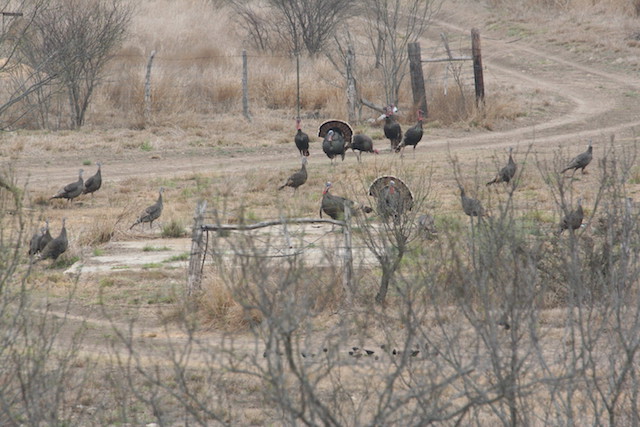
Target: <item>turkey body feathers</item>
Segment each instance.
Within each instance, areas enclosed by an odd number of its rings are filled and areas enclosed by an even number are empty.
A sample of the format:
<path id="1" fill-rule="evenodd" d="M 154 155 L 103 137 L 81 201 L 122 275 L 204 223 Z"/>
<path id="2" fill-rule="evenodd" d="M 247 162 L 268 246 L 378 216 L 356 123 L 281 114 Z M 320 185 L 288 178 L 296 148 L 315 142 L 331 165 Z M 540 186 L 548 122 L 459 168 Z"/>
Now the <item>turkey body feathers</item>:
<path id="1" fill-rule="evenodd" d="M 292 174 L 283 185 L 277 189 L 281 190 L 288 186 L 294 188 L 294 192 L 300 186 L 304 184 L 307 180 L 308 175 L 306 168 L 307 161 L 306 157 L 302 157 L 302 165 L 300 170 Z"/>
<path id="2" fill-rule="evenodd" d="M 467 196 L 463 187 L 459 186 L 460 191 L 461 195 L 461 202 L 464 213 L 469 216 L 473 216 L 482 217 L 484 214 L 484 209 L 480 201 L 476 199 Z"/>
<path id="3" fill-rule="evenodd" d="M 68 184 L 51 197 L 51 199 L 60 198 L 64 198 L 70 201 L 79 196 L 82 192 L 84 188 L 84 182 L 82 176 L 84 171 L 81 168 L 79 171 L 79 177 L 77 181 Z"/>
<path id="4" fill-rule="evenodd" d="M 162 195 L 164 190 L 161 186 L 158 198 L 154 204 L 146 208 L 132 225 L 130 228 L 131 229 L 136 225 L 141 223 L 150 222 L 150 228 L 152 228 L 153 221 L 159 218 L 162 212 L 163 208 L 163 199 Z"/>
<path id="5" fill-rule="evenodd" d="M 402 139 L 402 132 L 401 125 L 397 121 L 393 115 L 387 115 L 385 118 L 385 123 L 383 128 L 386 139 L 387 137 L 390 141 L 392 151 L 398 152 L 399 151 Z"/>
<path id="6" fill-rule="evenodd" d="M 364 134 L 357 134 L 353 136 L 351 143 L 347 145 L 347 148 L 351 148 L 354 153 L 357 149 L 359 153 L 355 153 L 359 162 L 361 161 L 361 156 L 362 152 L 368 152 L 378 154 L 378 150 L 373 148 L 373 143 L 372 139 L 368 136 Z"/>
<path id="7" fill-rule="evenodd" d="M 568 164 L 561 172 L 561 174 L 573 168 L 574 173 L 579 169 L 581 169 L 582 173 L 585 174 L 585 169 L 591 161 L 593 157 L 592 145 L 590 141 L 587 150 L 573 158 Z"/>
<path id="8" fill-rule="evenodd" d="M 63 218 L 62 223 L 62 227 L 59 235 L 55 238 L 48 242 L 41 251 L 39 259 L 43 260 L 46 259 L 51 259 L 55 261 L 58 257 L 68 249 L 68 241 L 66 227 L 66 218 Z"/>
<path id="9" fill-rule="evenodd" d="M 487 186 L 493 184 L 502 182 L 509 183 L 514 176 L 517 170 L 517 165 L 514 161 L 512 155 L 512 148 L 510 148 L 509 153 L 509 157 L 507 165 L 502 168 L 494 179 L 486 184 Z"/>
<path id="10" fill-rule="evenodd" d="M 309 147 L 309 136 L 298 127 L 294 140 L 296 146 L 302 156 L 310 156 Z"/>
<path id="11" fill-rule="evenodd" d="M 97 172 L 92 176 L 87 179 L 84 184 L 83 194 L 91 194 L 93 198 L 93 193 L 97 191 L 101 188 L 102 181 L 101 172 L 101 163 L 97 161 L 98 168 Z"/>
<path id="12" fill-rule="evenodd" d="M 342 160 L 344 160 L 346 149 L 345 140 L 342 134 L 332 129 L 330 129 L 324 138 L 323 143 L 323 150 L 326 155 L 333 161 L 335 157 L 340 156 Z"/>
<path id="13" fill-rule="evenodd" d="M 578 229 L 581 227 L 584 216 L 584 212 L 582 206 L 582 199 L 578 198 L 578 207 L 565 215 L 562 220 L 559 227 L 558 235 L 562 233 L 565 230 L 570 230 L 570 231 Z"/>
<path id="14" fill-rule="evenodd" d="M 423 136 L 423 122 L 422 111 L 418 110 L 417 114 L 418 116 L 416 125 L 408 129 L 405 134 L 403 139 L 402 148 L 406 146 L 413 146 L 414 151 Z"/>

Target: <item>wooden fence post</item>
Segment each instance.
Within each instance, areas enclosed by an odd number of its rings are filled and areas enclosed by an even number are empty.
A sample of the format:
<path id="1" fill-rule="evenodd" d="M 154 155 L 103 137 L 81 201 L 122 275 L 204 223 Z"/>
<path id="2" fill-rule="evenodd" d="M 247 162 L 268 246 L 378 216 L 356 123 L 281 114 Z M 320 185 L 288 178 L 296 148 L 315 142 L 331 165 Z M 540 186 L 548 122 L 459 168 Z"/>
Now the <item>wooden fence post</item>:
<path id="1" fill-rule="evenodd" d="M 243 92 L 242 97 L 243 109 L 243 113 L 245 117 L 248 121 L 252 120 L 249 112 L 248 97 L 248 67 L 246 50 L 243 48 L 242 55 L 243 70 L 242 77 L 242 86 Z"/>
<path id="2" fill-rule="evenodd" d="M 423 111 L 425 117 L 429 116 L 428 115 L 425 86 L 421 58 L 420 45 L 418 42 L 408 43 L 408 55 L 410 66 L 411 85 L 413 94 L 413 101 L 415 106 Z"/>
<path id="3" fill-rule="evenodd" d="M 483 73 L 481 53 L 480 35 L 478 30 L 475 28 L 471 30 L 472 46 L 472 52 L 476 99 L 476 103 L 478 106 L 480 102 L 484 102 L 485 92 L 484 93 Z"/>
<path id="4" fill-rule="evenodd" d="M 194 219 L 194 225 L 192 231 L 192 242 L 189 265 L 187 287 L 187 296 L 191 296 L 196 292 L 201 290 L 203 260 L 205 256 L 204 244 L 203 240 L 204 232 L 202 226 L 204 222 L 204 214 L 206 210 L 207 202 L 205 201 L 200 201 L 197 206 Z"/>
<path id="5" fill-rule="evenodd" d="M 344 205 L 344 224 L 343 229 L 345 250 L 344 255 L 343 287 L 345 291 L 347 304 L 351 305 L 354 297 L 353 280 L 353 260 L 352 249 L 351 226 L 351 210 L 346 199 Z"/>
<path id="6" fill-rule="evenodd" d="M 150 55 L 147 65 L 146 70 L 145 82 L 144 97 L 144 116 L 145 124 L 150 120 L 151 116 L 151 70 L 153 61 L 156 54 L 156 50 L 153 50 Z"/>

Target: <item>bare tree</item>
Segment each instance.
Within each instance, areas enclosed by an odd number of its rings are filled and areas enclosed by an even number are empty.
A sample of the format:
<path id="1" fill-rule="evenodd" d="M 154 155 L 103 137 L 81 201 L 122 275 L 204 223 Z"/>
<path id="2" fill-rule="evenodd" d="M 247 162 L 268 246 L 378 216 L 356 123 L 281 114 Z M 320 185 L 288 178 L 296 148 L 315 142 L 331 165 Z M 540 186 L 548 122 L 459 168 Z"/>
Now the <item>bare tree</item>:
<path id="1" fill-rule="evenodd" d="M 364 3 L 363 8 L 368 12 L 366 16 L 370 23 L 363 26 L 372 48 L 376 55 L 376 66 L 380 65 L 385 87 L 386 104 L 398 104 L 400 87 L 407 72 L 408 55 L 407 50 L 407 45 L 418 40 L 429 26 L 432 17 L 439 10 L 443 0 L 411 0 L 407 2 L 400 0 L 372 0 Z"/>
<path id="2" fill-rule="evenodd" d="M 259 5 L 254 4 L 250 6 L 238 0 L 230 0 L 231 4 L 246 24 L 251 38 L 257 46 L 265 46 L 265 41 L 270 38 L 269 34 L 274 33 L 281 42 L 291 51 L 300 52 L 304 49 L 311 55 L 316 55 L 322 51 L 326 43 L 333 35 L 339 23 L 349 18 L 351 13 L 354 9 L 354 2 L 347 0 L 267 0 L 267 5 L 273 10 L 273 14 L 258 12 Z"/>
<path id="3" fill-rule="evenodd" d="M 22 47 L 23 56 L 29 60 L 32 67 L 38 67 L 49 76 L 56 79 L 64 87 L 68 99 L 71 117 L 71 127 L 78 128 L 84 124 L 85 115 L 95 89 L 100 82 L 106 65 L 119 43 L 123 40 L 132 15 L 132 5 L 120 0 L 93 0 L 89 1 L 69 0 L 56 0 L 51 2 L 35 16 L 28 40 Z"/>

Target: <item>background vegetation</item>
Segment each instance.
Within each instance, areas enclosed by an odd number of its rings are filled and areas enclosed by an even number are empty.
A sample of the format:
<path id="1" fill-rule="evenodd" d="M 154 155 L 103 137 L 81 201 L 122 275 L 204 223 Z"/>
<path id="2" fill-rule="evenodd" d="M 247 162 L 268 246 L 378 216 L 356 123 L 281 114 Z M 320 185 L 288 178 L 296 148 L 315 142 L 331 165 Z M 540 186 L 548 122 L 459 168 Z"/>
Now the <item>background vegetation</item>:
<path id="1" fill-rule="evenodd" d="M 183 297 L 184 270 L 145 265 L 142 273 L 119 271 L 85 282 L 55 266 L 29 263 L 24 245 L 43 216 L 72 216 L 74 242 L 66 260 L 103 250 L 105 241 L 142 238 L 121 230 L 159 185 L 167 187 L 166 233 L 176 237 L 189 225 L 196 199 L 210 200 L 210 221 L 237 222 L 317 212 L 317 194 L 303 193 L 296 199 L 275 198 L 267 189 L 275 188 L 290 171 L 242 170 L 242 180 L 208 171 L 183 177 L 133 176 L 108 193 L 71 208 L 49 203 L 47 189 L 20 188 L 24 173 L 8 166 L 18 158 L 52 162 L 71 156 L 76 163 L 105 152 L 142 153 L 150 159 L 166 150 L 214 148 L 217 156 L 238 155 L 261 144 L 271 148 L 290 143 L 296 110 L 295 61 L 290 44 L 259 45 L 226 2 L 152 1 L 125 10 L 129 29 L 105 61 L 82 122 L 78 122 L 68 90 L 49 73 L 39 80 L 20 62 L 6 62 L 3 90 L 11 89 L 2 113 L 3 126 L 16 132 L 2 134 L 3 168 L 0 179 L 0 425 L 176 424 L 285 425 L 559 424 L 638 425 L 639 259 L 638 207 L 629 199 L 638 183 L 636 140 L 602 146 L 587 175 L 567 180 L 557 173 L 570 153 L 560 150 L 543 159 L 521 146 L 515 153 L 520 169 L 512 185 L 484 191 L 486 170 L 504 162 L 499 152 L 493 164 L 466 168 L 453 153 L 429 165 L 390 158 L 331 171 L 339 194 L 356 196 L 379 174 L 401 172 L 415 192 L 416 207 L 397 222 L 382 222 L 375 216 L 356 216 L 352 222 L 355 246 L 372 250 L 356 256 L 353 287 L 343 288 L 342 233 L 327 233 L 321 241 L 312 232 L 211 234 L 203 291 L 192 299 Z M 634 2 L 547 2 L 489 1 L 493 17 L 489 25 L 511 37 L 545 41 L 578 54 L 603 53 L 595 59 L 606 63 L 610 45 L 634 47 Z M 495 87 L 485 109 L 477 109 L 467 85 L 453 83 L 445 97 L 442 87 L 431 89 L 429 126 L 460 128 L 507 128 L 532 110 L 518 89 Z M 338 39 L 326 52 L 301 55 L 302 107 L 305 122 L 347 115 Z M 381 104 L 391 101 L 383 70 L 369 72 L 375 65 L 375 43 L 352 24 L 352 41 L 357 48 L 360 95 Z M 491 217 L 479 221 L 462 215 L 457 194 L 442 186 L 442 176 L 452 176 L 472 194 L 481 194 Z M 585 228 L 555 236 L 561 215 L 587 192 Z M 249 51 L 252 124 L 241 121 L 240 49 Z M 152 68 L 152 115 L 144 115 L 145 66 L 152 49 L 158 52 Z M 437 238 L 425 234 L 416 220 L 422 212 L 436 212 Z M 406 79 L 396 90 L 400 107 L 410 111 Z M 376 303 L 384 273 L 390 271 L 385 304 Z M 622 22 L 603 39 L 599 30 L 608 21 Z M 56 3 L 24 2 L 25 11 L 48 7 Z M 322 188 L 322 174 L 309 178 L 308 188 Z M 557 33 L 537 29 L 549 17 Z M 27 72 L 34 91 L 25 91 L 21 72 Z M 631 60 L 617 65 L 632 70 L 639 65 Z M 145 250 L 164 253 L 162 242 Z M 287 251 L 303 247 L 312 257 Z M 409 111 L 402 118 L 404 124 L 414 122 Z"/>

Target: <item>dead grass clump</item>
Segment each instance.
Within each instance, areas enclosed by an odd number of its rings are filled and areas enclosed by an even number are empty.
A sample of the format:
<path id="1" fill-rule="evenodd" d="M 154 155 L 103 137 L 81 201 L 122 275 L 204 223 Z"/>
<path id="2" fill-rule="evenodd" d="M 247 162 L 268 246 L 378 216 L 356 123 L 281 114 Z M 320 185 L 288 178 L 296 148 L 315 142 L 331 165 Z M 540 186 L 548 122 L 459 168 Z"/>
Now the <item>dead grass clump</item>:
<path id="1" fill-rule="evenodd" d="M 258 310 L 252 309 L 248 310 L 236 301 L 233 294 L 222 278 L 216 276 L 205 279 L 205 284 L 201 295 L 197 302 L 199 308 L 205 319 L 205 323 L 209 323 L 212 326 L 228 331 L 234 332 L 246 330 L 250 325 L 262 322 L 262 317 Z"/>
<path id="2" fill-rule="evenodd" d="M 185 237 L 187 234 L 184 224 L 179 219 L 172 218 L 169 223 L 163 226 L 161 233 L 162 237 L 173 238 Z"/>

